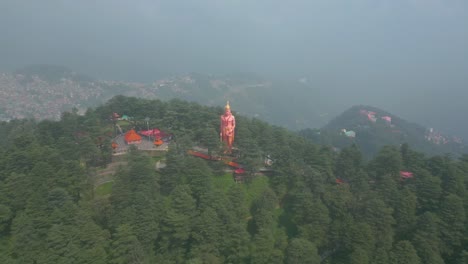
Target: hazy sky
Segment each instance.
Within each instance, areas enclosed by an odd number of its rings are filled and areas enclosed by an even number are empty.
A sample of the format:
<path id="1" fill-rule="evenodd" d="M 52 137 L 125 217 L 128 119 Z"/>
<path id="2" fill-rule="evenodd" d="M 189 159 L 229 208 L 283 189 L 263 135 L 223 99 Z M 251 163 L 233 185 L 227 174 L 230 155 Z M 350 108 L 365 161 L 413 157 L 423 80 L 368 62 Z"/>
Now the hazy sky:
<path id="1" fill-rule="evenodd" d="M 134 0 L 54 0 L 0 0 L 0 70 L 7 71 L 29 64 L 43 63 L 64 65 L 99 78 L 137 80 L 147 81 L 170 74 L 193 72 L 222 74 L 240 71 L 285 78 L 307 77 L 312 90 L 320 90 L 325 100 L 330 100 L 330 109 L 343 110 L 353 104 L 371 104 L 424 124 L 444 127 L 448 130 L 458 129 L 468 135 L 468 125 L 465 117 L 468 112 L 468 0 L 314 0 L 297 1 L 261 0 Z"/>

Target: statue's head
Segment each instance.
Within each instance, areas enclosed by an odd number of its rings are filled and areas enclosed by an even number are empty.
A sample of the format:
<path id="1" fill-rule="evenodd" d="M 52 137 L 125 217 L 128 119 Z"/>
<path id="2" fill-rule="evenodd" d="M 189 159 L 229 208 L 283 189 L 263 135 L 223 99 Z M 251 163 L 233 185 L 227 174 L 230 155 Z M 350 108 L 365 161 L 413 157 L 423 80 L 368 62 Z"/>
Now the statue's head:
<path id="1" fill-rule="evenodd" d="M 225 107 L 225 113 L 226 115 L 230 115 L 231 113 L 229 102 L 228 100 L 227 103 Z"/>

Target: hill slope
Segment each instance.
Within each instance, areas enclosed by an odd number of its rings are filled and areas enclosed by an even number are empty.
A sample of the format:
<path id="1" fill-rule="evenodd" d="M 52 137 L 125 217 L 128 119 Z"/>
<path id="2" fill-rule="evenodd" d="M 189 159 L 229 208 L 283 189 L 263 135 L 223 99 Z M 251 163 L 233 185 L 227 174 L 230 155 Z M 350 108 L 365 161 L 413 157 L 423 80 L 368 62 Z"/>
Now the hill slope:
<path id="1" fill-rule="evenodd" d="M 338 148 L 342 148 L 350 145 L 354 143 L 358 145 L 365 155 L 369 157 L 377 153 L 378 150 L 385 145 L 394 145 L 398 146 L 406 142 L 419 151 L 432 155 L 450 153 L 457 156 L 467 150 L 460 138 L 443 135 L 432 129 L 426 128 L 418 124 L 409 122 L 383 110 L 371 106 L 359 105 L 352 107 L 337 117 L 333 119 L 320 130 L 314 130 L 306 129 L 299 133 L 315 142 L 332 145 Z"/>
<path id="2" fill-rule="evenodd" d="M 367 164 L 355 147 L 336 153 L 329 148 L 315 145 L 293 132 L 236 114 L 236 146 L 239 151 L 238 162 L 251 168 L 243 184 L 236 184 L 220 161 L 199 159 L 186 154 L 187 150 L 198 146 L 215 149 L 219 145 L 218 130 L 222 108 L 208 107 L 179 100 L 164 101 L 140 99 L 118 96 L 82 115 L 73 112 L 63 114 L 60 121 L 14 120 L 10 122 L 0 122 L 0 263 L 279 263 L 390 263 L 468 263 L 467 193 L 468 155 L 456 161 L 448 157 L 425 157 L 407 147 L 385 147 Z M 127 153 L 119 156 L 118 168 L 111 147 L 114 124 L 110 118 L 114 112 L 123 113 L 133 117 L 132 127 L 157 127 L 175 134 L 167 152 L 155 157 L 131 145 Z M 105 190 L 94 188 L 96 181 L 111 170 L 113 181 Z M 263 164 L 265 154 L 273 159 L 270 174 L 253 173 Z M 165 158 L 166 168 L 154 168 L 158 158 Z M 411 174 L 406 178 L 401 177 L 402 171 Z"/>

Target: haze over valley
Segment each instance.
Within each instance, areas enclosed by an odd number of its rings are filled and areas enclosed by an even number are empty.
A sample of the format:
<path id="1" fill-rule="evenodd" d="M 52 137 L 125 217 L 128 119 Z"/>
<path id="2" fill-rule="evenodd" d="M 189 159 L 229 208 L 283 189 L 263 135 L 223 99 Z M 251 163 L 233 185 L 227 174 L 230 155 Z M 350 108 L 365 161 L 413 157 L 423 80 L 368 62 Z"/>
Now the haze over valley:
<path id="1" fill-rule="evenodd" d="M 468 71 L 468 28 L 468 3 L 464 1 L 415 1 L 411 0 L 377 1 L 364 0 L 351 2 L 339 1 L 185 1 L 181 3 L 170 1 L 139 1 L 135 3 L 105 0 L 93 3 L 86 1 L 0 1 L 0 31 L 2 35 L 0 70 L 8 74 L 29 65 L 40 64 L 62 65 L 75 71 L 98 79 L 147 84 L 174 76 L 185 76 L 193 72 L 205 75 L 226 76 L 238 73 L 252 73 L 275 85 L 270 94 L 265 92 L 257 102 L 251 102 L 251 109 L 279 93 L 287 101 L 290 89 L 304 99 L 296 103 L 309 102 L 311 106 L 301 111 L 310 111 L 312 121 L 298 120 L 298 127 L 283 123 L 291 128 L 319 127 L 353 105 L 363 104 L 376 106 L 414 122 L 465 138 L 468 133 L 468 125 L 463 121 L 468 109 L 468 81 L 466 75 Z M 292 99 L 291 104 L 279 104 L 271 106 L 286 109 L 297 102 Z M 242 104 L 238 111 L 255 113 Z M 223 102 L 212 102 L 219 105 Z"/>

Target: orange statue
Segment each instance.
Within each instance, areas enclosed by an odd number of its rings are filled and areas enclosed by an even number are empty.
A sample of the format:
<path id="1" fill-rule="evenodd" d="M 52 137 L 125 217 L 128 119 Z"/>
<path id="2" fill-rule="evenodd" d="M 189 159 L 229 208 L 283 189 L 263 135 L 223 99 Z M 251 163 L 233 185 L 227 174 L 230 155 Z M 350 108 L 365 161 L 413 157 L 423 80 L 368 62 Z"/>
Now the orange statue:
<path id="1" fill-rule="evenodd" d="M 234 140 L 235 132 L 235 127 L 236 125 L 235 118 L 232 114 L 230 110 L 229 100 L 225 107 L 225 111 L 223 115 L 221 115 L 220 120 L 220 137 L 222 142 L 226 143 L 228 148 L 227 153 L 231 153 Z"/>

